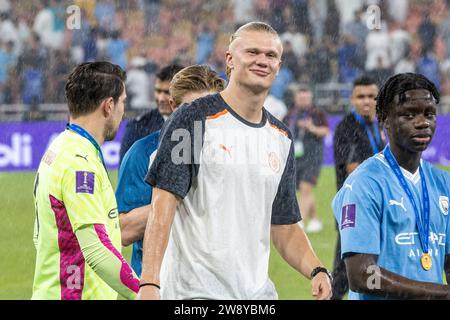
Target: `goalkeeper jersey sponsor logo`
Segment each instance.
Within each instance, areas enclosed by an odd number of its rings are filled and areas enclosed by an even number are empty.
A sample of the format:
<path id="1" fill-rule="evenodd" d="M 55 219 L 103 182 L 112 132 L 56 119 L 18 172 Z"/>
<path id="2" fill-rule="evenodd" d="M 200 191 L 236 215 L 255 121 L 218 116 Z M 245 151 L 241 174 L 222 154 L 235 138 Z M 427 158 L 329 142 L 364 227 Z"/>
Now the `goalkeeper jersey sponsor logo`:
<path id="1" fill-rule="evenodd" d="M 115 209 L 111 209 L 108 214 L 108 216 L 110 219 L 114 219 L 118 217 L 118 212 L 117 208 L 113 208 Z"/>

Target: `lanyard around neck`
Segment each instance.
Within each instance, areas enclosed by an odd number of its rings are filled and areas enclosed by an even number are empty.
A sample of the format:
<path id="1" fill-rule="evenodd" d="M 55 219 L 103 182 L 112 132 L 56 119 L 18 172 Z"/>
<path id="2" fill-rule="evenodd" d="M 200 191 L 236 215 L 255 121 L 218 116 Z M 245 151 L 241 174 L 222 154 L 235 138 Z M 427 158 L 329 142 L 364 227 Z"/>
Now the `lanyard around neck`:
<path id="1" fill-rule="evenodd" d="M 67 124 L 66 129 L 70 130 L 80 135 L 90 141 L 93 146 L 95 147 L 98 152 L 99 156 L 106 171 L 107 171 L 103 156 L 102 151 L 99 145 L 95 139 L 93 138 L 91 134 L 84 129 L 78 125 L 74 124 Z"/>
<path id="2" fill-rule="evenodd" d="M 365 129 L 367 135 L 372 148 L 373 153 L 374 155 L 380 151 L 379 147 L 381 144 L 381 138 L 377 122 L 375 120 L 372 124 L 372 128 L 375 134 L 375 137 L 366 122 L 364 118 L 355 111 L 357 110 L 352 110 L 352 113 L 357 122 Z"/>
<path id="3" fill-rule="evenodd" d="M 416 219 L 416 223 L 419 233 L 419 237 L 421 242 L 422 248 L 424 253 L 428 253 L 428 241 L 429 229 L 430 209 L 429 196 L 426 183 L 425 178 L 422 167 L 419 162 L 419 171 L 421 179 L 422 187 L 423 211 L 423 215 L 421 220 L 419 209 L 415 201 L 412 193 L 401 170 L 390 149 L 389 144 L 383 152 L 384 156 L 397 178 L 408 197 L 413 207 Z"/>

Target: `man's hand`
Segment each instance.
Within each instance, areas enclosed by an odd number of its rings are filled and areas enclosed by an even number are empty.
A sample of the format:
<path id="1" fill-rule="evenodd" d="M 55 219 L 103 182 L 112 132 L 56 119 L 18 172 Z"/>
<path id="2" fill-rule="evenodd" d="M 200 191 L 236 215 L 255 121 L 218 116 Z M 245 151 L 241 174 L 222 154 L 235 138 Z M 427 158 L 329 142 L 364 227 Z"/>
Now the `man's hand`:
<path id="1" fill-rule="evenodd" d="M 136 300 L 160 300 L 160 289 L 154 286 L 144 286 L 142 287 L 141 287 L 137 295 Z"/>
<path id="2" fill-rule="evenodd" d="M 312 118 L 305 118 L 307 119 L 298 120 L 297 124 L 298 126 L 298 127 L 306 129 L 310 131 L 313 126 L 314 126 L 313 123 Z"/>
<path id="3" fill-rule="evenodd" d="M 323 272 L 319 272 L 311 281 L 312 291 L 312 295 L 318 300 L 330 300 L 332 296 L 332 291 L 330 279 L 328 275 L 327 274 Z"/>

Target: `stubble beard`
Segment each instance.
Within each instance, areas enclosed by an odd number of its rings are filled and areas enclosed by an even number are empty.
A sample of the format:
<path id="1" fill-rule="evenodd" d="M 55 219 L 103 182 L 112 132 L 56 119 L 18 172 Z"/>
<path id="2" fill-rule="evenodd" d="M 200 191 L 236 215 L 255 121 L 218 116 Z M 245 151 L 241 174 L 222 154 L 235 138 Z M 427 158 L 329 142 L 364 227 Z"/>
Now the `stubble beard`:
<path id="1" fill-rule="evenodd" d="M 105 141 L 110 141 L 114 140 L 118 130 L 118 127 L 116 127 L 113 120 L 111 120 L 106 123 L 106 124 L 104 132 L 104 137 Z"/>

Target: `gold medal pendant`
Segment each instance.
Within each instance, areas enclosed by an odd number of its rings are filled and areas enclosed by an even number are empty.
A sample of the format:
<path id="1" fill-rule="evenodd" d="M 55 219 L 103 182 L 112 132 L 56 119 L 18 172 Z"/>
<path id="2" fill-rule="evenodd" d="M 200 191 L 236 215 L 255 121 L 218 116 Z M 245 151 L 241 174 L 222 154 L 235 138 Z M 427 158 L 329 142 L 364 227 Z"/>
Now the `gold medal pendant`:
<path id="1" fill-rule="evenodd" d="M 429 271 L 432 267 L 432 259 L 429 253 L 423 253 L 420 260 L 422 266 L 425 271 Z"/>

